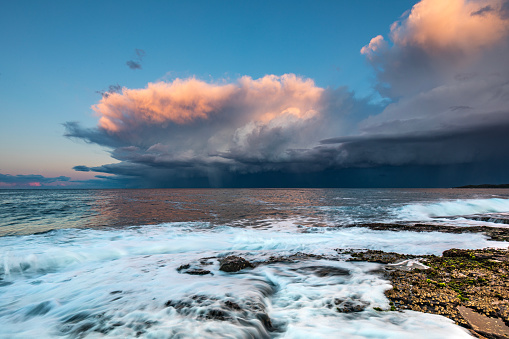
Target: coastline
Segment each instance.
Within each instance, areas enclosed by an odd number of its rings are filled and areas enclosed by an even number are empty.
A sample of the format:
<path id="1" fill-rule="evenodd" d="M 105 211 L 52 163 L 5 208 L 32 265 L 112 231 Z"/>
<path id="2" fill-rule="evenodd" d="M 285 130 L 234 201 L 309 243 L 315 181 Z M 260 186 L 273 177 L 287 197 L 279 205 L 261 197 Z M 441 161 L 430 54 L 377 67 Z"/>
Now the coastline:
<path id="1" fill-rule="evenodd" d="M 494 249 L 488 248 L 479 250 L 468 250 L 452 249 L 444 251 L 441 256 L 430 255 L 418 256 L 372 250 L 344 252 L 351 255 L 350 261 L 356 261 L 377 262 L 385 265 L 384 276 L 391 282 L 392 288 L 384 293 L 390 301 L 390 310 L 376 309 L 380 311 L 394 311 L 409 310 L 440 315 L 450 318 L 457 324 L 470 330 L 472 334 L 479 338 L 509 338 L 509 249 Z"/>

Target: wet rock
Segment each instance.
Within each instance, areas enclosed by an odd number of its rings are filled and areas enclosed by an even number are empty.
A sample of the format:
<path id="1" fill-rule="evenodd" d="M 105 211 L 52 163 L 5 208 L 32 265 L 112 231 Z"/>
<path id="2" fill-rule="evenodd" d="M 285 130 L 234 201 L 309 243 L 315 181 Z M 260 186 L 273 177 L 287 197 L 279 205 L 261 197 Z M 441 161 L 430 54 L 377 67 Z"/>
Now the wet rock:
<path id="1" fill-rule="evenodd" d="M 184 273 L 192 275 L 201 275 L 212 274 L 209 270 L 199 269 L 188 269 L 190 270 L 186 270 Z"/>
<path id="2" fill-rule="evenodd" d="M 183 270 L 188 269 L 190 268 L 190 264 L 184 264 L 180 266 L 177 268 L 177 272 L 178 270 L 179 272 Z"/>
<path id="3" fill-rule="evenodd" d="M 219 260 L 220 264 L 220 270 L 226 272 L 237 272 L 245 268 L 252 268 L 254 267 L 250 262 L 245 259 L 241 257 L 235 256 L 228 256 L 224 258 Z"/>
<path id="4" fill-rule="evenodd" d="M 189 264 L 185 264 L 178 267 L 177 270 L 179 273 L 183 273 L 193 275 L 203 275 L 212 274 L 211 271 L 199 268 L 191 268 L 191 265 Z"/>
<path id="5" fill-rule="evenodd" d="M 468 312 L 476 312 L 480 316 L 474 315 L 475 319 L 499 318 L 509 327 L 509 250 L 493 249 L 472 250 L 456 249 L 444 251 L 443 256 L 426 256 L 426 264 L 430 268 L 425 270 L 417 269 L 409 271 L 391 270 L 386 273 L 394 287 L 385 294 L 393 303 L 395 309 L 409 309 L 417 311 L 442 315 L 467 328 L 474 327 L 465 316 Z M 476 333 L 489 338 L 499 338 L 494 335 L 487 335 L 485 331 Z M 461 311 L 468 307 L 467 313 Z M 487 327 L 492 326 L 486 322 Z"/>
<path id="6" fill-rule="evenodd" d="M 369 304 L 365 302 L 359 301 L 345 300 L 335 299 L 334 302 L 337 305 L 336 310 L 341 313 L 346 313 L 359 312 L 364 311 Z"/>
<path id="7" fill-rule="evenodd" d="M 228 319 L 228 314 L 224 311 L 220 309 L 213 309 L 209 311 L 208 311 L 205 316 L 206 319 L 217 320 L 219 320 L 224 321 Z"/>
<path id="8" fill-rule="evenodd" d="M 229 309 L 236 310 L 241 310 L 241 307 L 236 303 L 228 300 L 224 302 L 224 306 Z"/>
<path id="9" fill-rule="evenodd" d="M 378 250 L 366 250 L 364 251 L 359 251 L 341 252 L 343 253 L 350 254 L 351 258 L 347 261 L 364 261 L 380 263 L 385 264 L 391 264 L 405 260 L 412 259 L 417 256 L 412 255 L 408 255 L 391 252 L 386 252 Z"/>
<path id="10" fill-rule="evenodd" d="M 490 240 L 501 241 L 509 241 L 509 228 L 505 227 L 480 226 L 462 227 L 443 225 L 415 224 L 396 224 L 374 223 L 367 224 L 357 224 L 349 226 L 351 227 L 363 227 L 375 230 L 403 231 L 420 232 L 432 232 L 453 233 L 457 234 L 466 233 L 484 233 Z"/>

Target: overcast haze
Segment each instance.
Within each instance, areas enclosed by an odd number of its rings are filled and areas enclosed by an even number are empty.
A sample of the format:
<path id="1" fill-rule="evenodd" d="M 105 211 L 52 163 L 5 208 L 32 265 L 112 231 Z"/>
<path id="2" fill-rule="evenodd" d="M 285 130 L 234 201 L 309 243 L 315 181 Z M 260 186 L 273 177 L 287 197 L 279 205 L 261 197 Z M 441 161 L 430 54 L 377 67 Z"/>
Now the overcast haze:
<path id="1" fill-rule="evenodd" d="M 0 40 L 3 50 L 0 56 L 0 188 L 37 187 L 95 188 L 222 187 L 443 187 L 487 183 L 509 183 L 509 0 L 436 0 L 379 2 L 366 0 L 353 3 L 331 1 L 265 2 L 123 2 L 121 7 L 97 2 L 52 2 L 48 7 L 36 2 L 10 2 L 0 15 Z"/>

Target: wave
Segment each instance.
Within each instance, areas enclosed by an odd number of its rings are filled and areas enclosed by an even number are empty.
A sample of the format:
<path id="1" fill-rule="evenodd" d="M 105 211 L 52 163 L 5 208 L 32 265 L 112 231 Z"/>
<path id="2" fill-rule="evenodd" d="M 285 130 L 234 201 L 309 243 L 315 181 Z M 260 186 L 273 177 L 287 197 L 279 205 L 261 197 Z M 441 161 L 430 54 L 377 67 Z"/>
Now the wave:
<path id="1" fill-rule="evenodd" d="M 112 261 L 135 256 L 164 254 L 177 256 L 198 255 L 203 256 L 221 256 L 236 252 L 248 255 L 254 260 L 262 260 L 272 255 L 290 255 L 299 252 L 324 255 L 336 255 L 335 248 L 364 248 L 412 254 L 439 254 L 448 248 L 474 248 L 500 245 L 496 242 L 487 241 L 482 235 L 476 234 L 419 233 L 409 232 L 376 231 L 365 228 L 352 228 L 300 227 L 296 225 L 292 229 L 288 224 L 283 230 L 267 229 L 249 229 L 226 226 L 211 228 L 207 224 L 195 222 L 171 223 L 106 230 L 78 229 L 55 230 L 47 233 L 24 236 L 13 236 L 0 238 L 0 280 L 18 277 L 35 277 L 54 272 L 71 269 L 85 265 Z"/>
<path id="2" fill-rule="evenodd" d="M 415 312 L 376 312 L 375 307 L 388 308 L 389 304 L 383 292 L 391 287 L 377 272 L 381 266 L 374 263 L 356 263 L 341 261 L 334 248 L 365 248 L 418 253 L 437 253 L 451 247 L 468 248 L 493 245 L 478 234 L 447 234 L 377 231 L 360 228 L 311 229 L 306 232 L 247 229 L 228 227 L 211 228 L 199 223 L 175 223 L 110 230 L 59 230 L 37 235 L 0 238 L 0 324 L 0 338 L 33 337 L 97 337 L 120 338 L 137 336 L 155 338 L 181 337 L 212 338 L 269 338 L 274 337 L 297 338 L 311 337 L 316 338 L 343 337 L 351 338 L 428 337 L 469 338 L 468 333 L 446 318 Z M 235 253 L 254 262 L 297 252 L 336 255 L 334 260 L 317 259 L 282 263 L 269 263 L 235 273 L 221 272 L 216 258 Z M 198 276 L 181 273 L 178 269 L 183 264 L 204 268 L 211 273 Z M 343 305 L 359 305 L 366 308 L 354 315 L 339 313 L 336 308 Z"/>
<path id="3" fill-rule="evenodd" d="M 406 205 L 395 209 L 394 213 L 397 219 L 416 221 L 423 220 L 430 220 L 439 217 L 445 217 L 464 216 L 476 214 L 497 213 L 509 212 L 509 199 L 493 198 L 489 199 L 469 199 L 449 201 L 444 201 L 433 203 L 422 203 Z"/>

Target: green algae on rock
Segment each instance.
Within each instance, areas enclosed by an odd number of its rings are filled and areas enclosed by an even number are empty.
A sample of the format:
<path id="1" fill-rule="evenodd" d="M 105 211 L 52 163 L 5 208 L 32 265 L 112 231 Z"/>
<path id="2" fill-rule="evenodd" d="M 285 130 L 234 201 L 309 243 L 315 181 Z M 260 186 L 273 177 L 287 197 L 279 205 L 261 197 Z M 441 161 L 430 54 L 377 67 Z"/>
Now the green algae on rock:
<path id="1" fill-rule="evenodd" d="M 509 326 L 509 251 L 501 249 L 464 250 L 452 249 L 444 252 L 442 256 L 425 256 L 423 260 L 430 269 L 407 271 L 389 269 L 387 273 L 394 287 L 385 294 L 392 302 L 396 310 L 410 309 L 411 310 L 442 315 L 454 320 L 457 324 L 472 329 L 472 324 L 461 314 L 459 307 L 466 307 L 480 315 L 492 318 L 500 318 L 505 324 Z M 495 338 L 501 336 L 483 332 L 482 335 Z"/>

